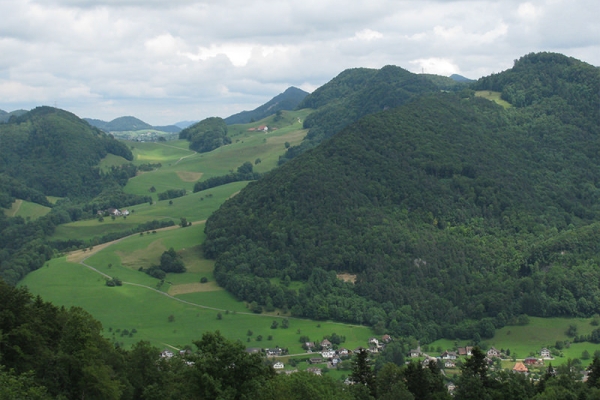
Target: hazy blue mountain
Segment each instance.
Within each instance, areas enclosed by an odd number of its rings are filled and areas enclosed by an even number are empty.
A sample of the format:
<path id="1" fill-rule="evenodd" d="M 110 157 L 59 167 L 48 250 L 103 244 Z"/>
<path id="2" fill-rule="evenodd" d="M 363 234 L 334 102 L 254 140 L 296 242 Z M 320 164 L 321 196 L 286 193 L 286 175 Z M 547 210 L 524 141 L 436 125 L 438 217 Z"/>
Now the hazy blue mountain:
<path id="1" fill-rule="evenodd" d="M 174 124 L 176 126 L 182 129 L 184 129 L 200 121 L 196 120 L 193 120 L 191 121 L 181 121 Z"/>
<path id="2" fill-rule="evenodd" d="M 453 74 L 449 77 L 455 81 L 465 83 L 470 83 L 476 81 L 471 79 L 470 79 L 458 74 Z"/>
<path id="3" fill-rule="evenodd" d="M 147 129 L 157 130 L 168 133 L 177 133 L 183 129 L 175 125 L 161 126 L 153 126 L 137 118 L 130 116 L 123 116 L 125 117 L 120 117 L 108 122 L 102 120 L 89 118 L 84 118 L 89 124 L 106 132 L 112 132 L 135 131 Z"/>
<path id="4" fill-rule="evenodd" d="M 12 116 L 20 116 L 28 112 L 27 110 L 17 110 L 9 112 L 4 111 L 0 109 L 0 122 L 7 122 L 10 118 Z"/>

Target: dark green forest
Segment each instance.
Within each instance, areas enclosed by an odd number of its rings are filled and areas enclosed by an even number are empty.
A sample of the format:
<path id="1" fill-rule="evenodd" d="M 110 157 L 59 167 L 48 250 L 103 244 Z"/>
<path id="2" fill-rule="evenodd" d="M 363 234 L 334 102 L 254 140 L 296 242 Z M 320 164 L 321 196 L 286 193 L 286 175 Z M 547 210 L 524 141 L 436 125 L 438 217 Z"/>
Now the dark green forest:
<path id="1" fill-rule="evenodd" d="M 276 374 L 271 361 L 260 354 L 247 353 L 242 343 L 228 340 L 218 332 L 208 332 L 179 351 L 173 350 L 168 354 L 144 341 L 138 342 L 129 349 L 123 349 L 104 337 L 102 325 L 81 308 L 60 308 L 31 295 L 26 288 L 16 288 L 0 281 L 0 400 L 29 399 L 33 400 L 64 399 L 135 400 L 139 399 L 184 400 L 208 399 L 213 400 L 337 399 L 358 400 L 381 399 L 432 400 L 455 399 L 500 399 L 504 400 L 543 399 L 595 399 L 600 395 L 600 360 L 596 357 L 588 369 L 589 373 L 587 383 L 581 381 L 582 368 L 573 363 L 554 369 L 551 364 L 539 382 L 534 383 L 524 375 L 499 371 L 490 367 L 483 352 L 475 346 L 472 356 L 463 363 L 453 397 L 448 393 L 445 378 L 434 361 L 426 365 L 416 362 L 405 364 L 403 354 L 406 349 L 403 342 L 392 342 L 375 358 L 363 349 L 352 358 L 347 384 L 308 372 L 297 372 L 290 374 Z M 128 335 L 135 335 L 136 329 L 132 328 Z"/>
<path id="2" fill-rule="evenodd" d="M 297 109 L 310 108 L 317 110 L 306 118 L 303 124 L 305 129 L 309 129 L 308 134 L 300 145 L 290 147 L 280 159 L 281 164 L 316 146 L 324 140 L 334 135 L 348 125 L 367 115 L 382 111 L 402 105 L 423 94 L 437 92 L 441 90 L 459 90 L 466 86 L 449 78 L 433 75 L 424 75 L 414 74 L 402 68 L 389 65 L 378 70 L 363 68 L 358 68 L 346 70 L 326 84 L 317 89 L 307 97 L 298 105 Z"/>
<path id="3" fill-rule="evenodd" d="M 218 117 L 210 117 L 199 122 L 183 130 L 179 133 L 179 139 L 187 139 L 190 143 L 189 148 L 200 153 L 209 152 L 224 145 L 231 143 L 231 138 L 227 134 L 228 130 L 227 125 L 223 119 Z"/>
<path id="4" fill-rule="evenodd" d="M 598 68 L 558 54 L 530 54 L 517 61 L 513 69 L 478 81 L 473 88 L 507 92 L 517 88 L 529 102 L 505 109 L 468 91 L 424 95 L 402 106 L 362 118 L 319 146 L 268 174 L 225 203 L 206 223 L 205 255 L 216 258 L 215 275 L 218 283 L 241 299 L 291 310 L 294 316 L 367 324 L 398 336 L 413 336 L 426 343 L 442 337 L 479 340 L 493 336 L 495 329 L 511 323 L 522 314 L 537 316 L 590 316 L 600 311 L 600 237 L 600 128 L 596 111 L 599 105 L 600 73 Z M 355 285 L 336 278 L 339 272 L 357 274 Z M 284 283 L 290 279 L 305 282 L 300 290 L 290 290 Z"/>

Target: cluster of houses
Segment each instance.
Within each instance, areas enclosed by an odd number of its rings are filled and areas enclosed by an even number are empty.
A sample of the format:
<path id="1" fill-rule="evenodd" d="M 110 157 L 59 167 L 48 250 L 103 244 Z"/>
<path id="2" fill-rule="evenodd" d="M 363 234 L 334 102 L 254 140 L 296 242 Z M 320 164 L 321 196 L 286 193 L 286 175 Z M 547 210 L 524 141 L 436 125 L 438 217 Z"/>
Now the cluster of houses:
<path id="1" fill-rule="evenodd" d="M 409 355 L 412 358 L 424 357 L 423 361 L 423 365 L 426 365 L 433 361 L 437 362 L 439 358 L 442 361 L 445 368 L 456 368 L 456 362 L 460 356 L 468 356 L 472 355 L 472 346 L 461 347 L 457 348 L 457 351 L 445 351 L 438 357 L 433 357 L 421 352 L 420 346 L 415 349 L 411 349 Z M 513 369 L 514 372 L 524 373 L 528 373 L 528 369 L 527 366 L 542 365 L 545 359 L 551 359 L 551 352 L 546 348 L 542 348 L 540 352 L 540 357 L 528 357 L 523 360 L 516 363 Z M 498 349 L 492 347 L 486 351 L 486 360 L 491 366 L 494 358 L 506 358 L 506 355 Z"/>
<path id="2" fill-rule="evenodd" d="M 335 350 L 330 340 L 324 339 L 320 342 L 307 342 L 303 344 L 303 348 L 307 351 L 307 353 L 313 355 L 307 362 L 312 365 L 305 371 L 321 375 L 322 369 L 313 365 L 326 364 L 330 367 L 336 367 L 342 360 L 347 358 L 353 354 L 358 353 L 363 349 L 371 353 L 376 353 L 382 350 L 387 343 L 391 342 L 392 338 L 388 335 L 385 335 L 380 339 L 373 337 L 368 340 L 369 348 L 359 347 L 353 350 L 342 347 Z M 267 357 L 278 357 L 284 355 L 284 350 L 278 347 L 264 350 Z M 286 366 L 280 361 L 273 364 L 273 368 L 277 370 L 283 370 Z M 246 351 L 250 353 L 255 353 L 262 352 L 263 350 L 259 348 L 247 348 Z M 296 371 L 285 371 L 285 373 L 292 373 Z"/>
<path id="3" fill-rule="evenodd" d="M 121 216 L 128 216 L 130 213 L 127 209 L 121 210 L 114 208 L 109 208 L 105 210 L 98 210 L 97 213 L 98 216 L 116 216 L 114 217 Z"/>

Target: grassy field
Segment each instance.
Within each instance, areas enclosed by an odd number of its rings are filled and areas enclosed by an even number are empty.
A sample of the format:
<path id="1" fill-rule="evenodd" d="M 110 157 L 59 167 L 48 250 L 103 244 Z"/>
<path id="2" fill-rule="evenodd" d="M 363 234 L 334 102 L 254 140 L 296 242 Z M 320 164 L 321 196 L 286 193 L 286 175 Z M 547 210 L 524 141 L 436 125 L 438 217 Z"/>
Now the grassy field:
<path id="1" fill-rule="evenodd" d="M 229 338 L 242 340 L 249 347 L 289 347 L 291 353 L 303 353 L 299 339 L 300 335 L 307 335 L 313 340 L 321 340 L 323 336 L 333 333 L 346 336 L 347 341 L 344 345 L 351 348 L 365 345 L 372 332 L 368 327 L 346 325 L 332 322 L 319 322 L 290 318 L 289 329 L 270 329 L 273 320 L 281 321 L 285 316 L 277 311 L 270 315 L 250 313 L 244 302 L 238 301 L 214 282 L 212 261 L 203 259 L 198 243 L 204 239 L 203 224 L 195 224 L 190 227 L 159 230 L 156 234 L 134 235 L 100 249 L 94 249 L 52 260 L 44 267 L 28 275 L 20 284 L 28 287 L 32 292 L 57 305 L 82 307 L 103 323 L 106 335 L 127 347 L 140 340 L 147 340 L 158 346 L 172 346 L 180 348 L 201 336 L 202 332 L 219 330 Z M 168 274 L 164 285 L 157 288 L 158 281 L 137 269 L 158 263 L 160 255 L 170 247 L 174 247 L 185 260 L 188 272 L 181 274 Z M 120 287 L 106 287 L 104 276 L 79 263 L 81 259 L 102 273 L 118 277 L 126 283 Z M 137 331 L 131 336 L 120 336 L 124 329 Z M 191 286 L 187 293 L 178 293 L 177 288 Z M 203 284 L 198 283 L 204 275 L 209 281 Z M 257 339 L 260 334 L 263 338 L 262 342 Z M 221 313 L 221 319 L 217 319 L 217 313 Z"/>
<path id="2" fill-rule="evenodd" d="M 141 204 L 128 209 L 133 212 L 126 218 L 118 217 L 113 220 L 105 216 L 103 223 L 95 219 L 74 222 L 58 226 L 52 240 L 65 240 L 71 238 L 78 238 L 84 240 L 91 240 L 95 237 L 100 237 L 106 234 L 131 229 L 143 223 L 154 220 L 173 220 L 176 224 L 180 222 L 180 218 L 184 217 L 191 222 L 204 220 L 226 200 L 240 191 L 249 182 L 238 182 L 221 186 L 201 192 L 194 193 L 172 200 L 173 204 L 169 204 L 168 200 L 154 202 L 153 204 Z"/>
<path id="3" fill-rule="evenodd" d="M 223 175 L 235 170 L 246 161 L 254 163 L 258 158 L 261 162 L 255 165 L 256 172 L 266 172 L 276 167 L 279 158 L 286 150 L 285 144 L 295 145 L 300 143 L 307 131 L 302 129 L 302 121 L 310 111 L 302 110 L 293 112 L 284 112 L 281 120 L 273 123 L 273 117 L 251 124 L 237 125 L 230 126 L 228 135 L 232 138 L 232 143 L 208 153 L 198 154 L 188 149 L 188 142 L 184 140 L 150 143 L 128 142 L 134 153 L 134 164 L 161 163 L 162 167 L 154 171 L 143 173 L 129 180 L 125 191 L 132 194 L 151 195 L 156 199 L 156 195 L 149 192 L 150 187 L 154 187 L 157 193 L 170 189 L 185 189 L 191 192 L 195 182 L 217 176 Z M 267 133 L 248 130 L 260 125 L 268 125 L 277 129 Z M 116 165 L 120 161 L 113 158 L 105 160 L 104 166 Z"/>
<path id="4" fill-rule="evenodd" d="M 589 335 L 596 327 L 591 325 L 592 318 L 545 318 L 529 317 L 529 324 L 522 326 L 507 326 L 498 330 L 493 338 L 485 341 L 485 347 L 494 347 L 498 349 L 510 349 L 512 355 L 519 359 L 537 355 L 539 358 L 539 351 L 544 347 L 549 348 L 554 347 L 557 341 L 571 342 L 573 338 L 567 337 L 566 332 L 570 325 L 577 326 L 578 335 Z M 600 344 L 584 343 L 571 343 L 568 348 L 563 348 L 560 356 L 551 361 L 553 365 L 563 365 L 568 359 L 581 358 L 583 351 L 587 350 L 593 357 L 594 352 L 600 349 Z M 466 341 L 439 340 L 429 345 L 430 350 L 440 348 L 444 350 L 467 345 Z M 438 356 L 438 352 L 432 350 L 428 354 Z"/>
<path id="5" fill-rule="evenodd" d="M 506 101 L 502 99 L 501 98 L 501 94 L 500 92 L 488 91 L 477 91 L 474 96 L 482 97 L 495 102 L 505 108 L 509 108 L 513 106 L 512 105 Z"/>
<path id="6" fill-rule="evenodd" d="M 12 205 L 10 209 L 5 209 L 4 212 L 6 216 L 13 217 L 19 216 L 25 219 L 36 219 L 47 214 L 50 210 L 50 208 L 34 203 L 22 200 L 17 199 Z"/>

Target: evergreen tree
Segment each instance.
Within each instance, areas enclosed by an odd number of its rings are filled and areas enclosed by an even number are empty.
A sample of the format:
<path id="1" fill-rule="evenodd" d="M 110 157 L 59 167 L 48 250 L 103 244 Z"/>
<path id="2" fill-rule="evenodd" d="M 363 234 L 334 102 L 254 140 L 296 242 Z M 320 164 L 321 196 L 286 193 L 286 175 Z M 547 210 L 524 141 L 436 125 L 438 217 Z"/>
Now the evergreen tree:
<path id="1" fill-rule="evenodd" d="M 372 368 L 370 359 L 369 361 L 367 350 L 361 349 L 354 359 L 353 362 L 352 374 L 351 374 L 350 378 L 354 383 L 366 386 L 373 397 L 376 393 L 376 384 L 375 375 Z"/>

